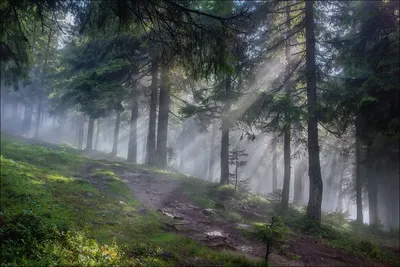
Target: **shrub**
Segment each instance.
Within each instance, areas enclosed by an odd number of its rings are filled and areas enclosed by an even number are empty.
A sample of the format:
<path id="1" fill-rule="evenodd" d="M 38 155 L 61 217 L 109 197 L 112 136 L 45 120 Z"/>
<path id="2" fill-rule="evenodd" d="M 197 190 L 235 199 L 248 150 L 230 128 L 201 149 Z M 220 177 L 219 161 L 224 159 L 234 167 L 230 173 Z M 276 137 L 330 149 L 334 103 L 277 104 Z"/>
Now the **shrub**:
<path id="1" fill-rule="evenodd" d="M 278 249 L 282 251 L 284 246 L 287 241 L 287 235 L 289 230 L 284 223 L 281 217 L 277 216 L 273 216 L 270 224 L 258 224 L 254 225 L 258 238 L 265 243 L 267 248 L 265 258 L 266 263 L 268 264 L 268 259 L 269 255 L 274 248 Z"/>

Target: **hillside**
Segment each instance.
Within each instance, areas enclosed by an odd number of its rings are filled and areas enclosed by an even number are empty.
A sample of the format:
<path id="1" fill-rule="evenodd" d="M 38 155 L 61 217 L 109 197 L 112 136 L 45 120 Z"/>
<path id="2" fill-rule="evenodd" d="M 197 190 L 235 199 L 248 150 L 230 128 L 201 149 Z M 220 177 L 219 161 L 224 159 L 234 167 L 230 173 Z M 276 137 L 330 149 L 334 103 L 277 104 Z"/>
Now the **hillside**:
<path id="1" fill-rule="evenodd" d="M 273 199 L 262 196 L 236 192 L 229 186 L 221 186 L 179 173 L 146 166 L 129 164 L 117 159 L 113 160 L 106 154 L 82 152 L 67 146 L 60 146 L 2 134 L 1 138 L 1 201 L 0 220 L 1 266 L 114 265 L 153 266 L 199 265 L 248 266 L 264 266 L 265 245 L 256 239 L 252 224 L 269 221 L 272 215 L 279 214 Z M 288 241 L 281 251 L 274 251 L 270 258 L 270 264 L 278 266 L 338 266 L 343 265 L 368 266 L 387 266 L 399 264 L 398 233 L 387 233 L 359 226 L 347 221 L 342 213 L 324 214 L 322 228 L 311 228 L 303 218 L 303 208 L 291 207 L 287 213 L 282 215 L 290 230 Z"/>

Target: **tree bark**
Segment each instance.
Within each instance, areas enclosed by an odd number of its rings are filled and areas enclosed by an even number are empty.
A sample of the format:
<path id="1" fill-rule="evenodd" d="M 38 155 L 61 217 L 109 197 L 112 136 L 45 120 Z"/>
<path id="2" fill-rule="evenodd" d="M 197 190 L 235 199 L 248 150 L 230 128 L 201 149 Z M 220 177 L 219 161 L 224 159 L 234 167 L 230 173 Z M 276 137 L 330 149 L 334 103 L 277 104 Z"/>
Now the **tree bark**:
<path id="1" fill-rule="evenodd" d="M 275 191 L 278 189 L 278 185 L 277 170 L 277 141 L 275 137 L 273 137 L 271 144 L 272 154 L 273 152 L 272 159 L 272 190 Z"/>
<path id="2" fill-rule="evenodd" d="M 361 117 L 357 116 L 356 121 L 356 126 L 355 124 L 356 130 L 356 164 L 355 169 L 356 167 L 355 175 L 356 197 L 357 214 L 356 221 L 361 224 L 363 223 L 363 215 L 362 194 L 362 155 L 361 124 Z"/>
<path id="3" fill-rule="evenodd" d="M 213 181 L 215 156 L 214 152 L 215 150 L 215 139 L 217 131 L 217 122 L 214 121 L 212 124 L 211 137 L 211 141 L 210 152 L 209 161 L 208 176 L 207 174 L 209 182 L 210 181 Z"/>
<path id="4" fill-rule="evenodd" d="M 307 208 L 307 216 L 320 225 L 321 219 L 321 211 L 323 188 L 323 183 L 321 174 L 319 154 L 318 133 L 318 120 L 317 116 L 318 110 L 317 106 L 318 104 L 316 90 L 316 70 L 315 47 L 313 8 L 314 1 L 306 1 L 305 13 L 306 31 L 306 62 L 307 84 L 307 99 L 308 121 L 308 144 L 309 166 L 309 175 L 310 185 L 309 200 Z"/>
<path id="5" fill-rule="evenodd" d="M 368 168 L 368 192 L 369 214 L 369 225 L 377 226 L 378 224 L 378 186 L 376 178 L 376 175 L 383 175 L 380 171 L 379 161 L 375 161 L 373 165 L 375 166 L 373 166 Z M 368 147 L 367 158 L 369 159 L 371 155 L 370 155 L 369 151 L 370 149 Z"/>
<path id="6" fill-rule="evenodd" d="M 24 118 L 22 126 L 22 131 L 21 129 L 22 134 L 29 134 L 31 125 L 32 118 L 32 114 L 33 110 L 32 106 L 30 106 L 26 105 L 25 108 L 24 114 Z"/>
<path id="7" fill-rule="evenodd" d="M 86 149 L 90 151 L 92 150 L 93 146 L 92 147 L 93 142 L 94 128 L 94 118 L 90 117 L 89 116 L 88 131 L 87 138 Z"/>
<path id="8" fill-rule="evenodd" d="M 156 152 L 157 158 L 157 165 L 162 168 L 165 168 L 167 165 L 167 146 L 168 130 L 169 110 L 170 100 L 168 78 L 168 68 L 163 67 L 161 75 L 160 88 L 159 109 L 158 118 L 157 141 L 157 148 Z"/>
<path id="9" fill-rule="evenodd" d="M 78 141 L 78 147 L 81 151 L 83 148 L 84 131 L 85 125 L 85 117 L 82 113 L 80 116 L 79 122 L 79 126 Z"/>
<path id="10" fill-rule="evenodd" d="M 131 112 L 130 131 L 128 153 L 127 160 L 132 163 L 137 163 L 137 119 L 138 121 L 139 108 L 137 96 L 137 91 L 136 84 L 134 84 L 132 88 L 132 99 Z"/>
<path id="11" fill-rule="evenodd" d="M 282 194 L 281 207 L 284 211 L 288 208 L 289 202 L 290 189 L 291 171 L 291 160 L 290 156 L 291 152 L 290 142 L 291 136 L 291 128 L 289 115 L 285 114 L 286 124 L 284 128 L 284 174 Z M 286 26 L 288 33 L 290 30 L 291 22 L 289 0 L 286 4 Z M 285 52 L 286 63 L 290 66 L 290 38 L 288 37 L 286 41 Z M 289 99 L 290 96 L 290 91 L 289 86 L 285 86 L 286 95 Z"/>
<path id="12" fill-rule="evenodd" d="M 36 139 L 38 139 L 40 134 L 40 125 L 42 109 L 42 95 L 39 91 L 38 96 L 37 112 L 36 119 L 36 125 L 34 137 Z"/>
<path id="13" fill-rule="evenodd" d="M 121 117 L 121 113 L 122 112 L 118 111 L 116 113 L 116 118 L 114 132 L 113 143 L 111 155 L 114 156 L 116 156 L 118 151 L 118 145 L 119 135 L 120 123 Z"/>
<path id="14" fill-rule="evenodd" d="M 290 126 L 286 125 L 284 132 L 284 173 L 283 186 L 282 193 L 281 206 L 283 210 L 287 210 L 289 203 L 290 186 L 291 172 L 291 161 L 290 156 L 291 152 L 290 143 Z"/>
<path id="15" fill-rule="evenodd" d="M 297 205 L 302 205 L 304 204 L 303 183 L 304 168 L 302 164 L 302 162 L 299 162 L 295 168 L 294 177 L 294 195 L 293 202 Z"/>
<path id="16" fill-rule="evenodd" d="M 150 104 L 149 123 L 147 140 L 146 163 L 153 165 L 156 163 L 156 126 L 157 112 L 157 108 L 158 76 L 158 64 L 157 59 L 153 57 L 151 68 L 152 81 L 151 86 Z"/>
<path id="17" fill-rule="evenodd" d="M 101 121 L 99 118 L 97 121 L 97 127 L 96 136 L 95 145 L 94 149 L 97 150 L 98 150 L 98 145 L 100 130 Z"/>
<path id="18" fill-rule="evenodd" d="M 17 121 L 18 119 L 18 103 L 14 101 L 16 100 L 14 99 L 11 105 L 12 109 L 12 118 Z"/>
<path id="19" fill-rule="evenodd" d="M 231 105 L 230 95 L 231 85 L 230 77 L 227 77 L 225 81 L 226 85 L 226 98 L 221 117 L 222 121 L 222 125 L 221 130 L 222 134 L 221 141 L 221 175 L 220 184 L 229 184 L 229 143 L 230 123 L 229 116 Z"/>

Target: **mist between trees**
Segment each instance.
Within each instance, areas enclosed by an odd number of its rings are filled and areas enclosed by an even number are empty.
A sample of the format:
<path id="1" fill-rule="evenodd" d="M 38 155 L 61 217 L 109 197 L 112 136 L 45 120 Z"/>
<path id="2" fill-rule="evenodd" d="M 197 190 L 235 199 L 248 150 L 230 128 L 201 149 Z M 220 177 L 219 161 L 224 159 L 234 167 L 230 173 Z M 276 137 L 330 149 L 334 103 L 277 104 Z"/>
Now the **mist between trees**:
<path id="1" fill-rule="evenodd" d="M 65 143 L 80 149 L 106 152 L 134 163 L 155 165 L 161 168 L 172 168 L 203 179 L 224 184 L 232 183 L 237 190 L 248 190 L 258 194 L 278 193 L 283 210 L 291 203 L 307 206 L 307 217 L 321 222 L 321 210 L 348 212 L 352 219 L 371 224 L 383 223 L 388 228 L 399 228 L 399 8 L 394 1 L 277 1 L 129 1 L 51 1 L 39 0 L 18 4 L 7 0 L 1 10 L 3 21 L 1 42 L 1 126 L 3 131 L 56 143 Z"/>

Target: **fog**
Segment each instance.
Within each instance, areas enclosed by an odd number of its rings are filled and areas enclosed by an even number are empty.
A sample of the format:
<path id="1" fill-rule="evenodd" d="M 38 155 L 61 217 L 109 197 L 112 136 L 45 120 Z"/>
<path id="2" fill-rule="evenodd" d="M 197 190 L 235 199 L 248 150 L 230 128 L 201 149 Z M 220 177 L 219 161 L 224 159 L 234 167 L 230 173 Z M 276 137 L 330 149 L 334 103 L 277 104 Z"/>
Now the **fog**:
<path id="1" fill-rule="evenodd" d="M 219 121 L 214 121 L 217 130 L 212 141 L 212 123 L 203 129 L 196 117 L 181 120 L 175 119 L 170 119 L 168 134 L 168 162 L 169 168 L 213 182 L 219 182 L 220 176 L 220 141 L 221 137 Z M 342 211 L 349 214 L 349 219 L 356 219 L 356 211 L 354 187 L 354 140 L 350 135 L 340 140 L 327 132 L 321 136 L 320 151 L 321 168 L 324 186 L 322 209 L 328 212 Z M 255 140 L 250 140 L 244 135 L 242 129 L 237 128 L 230 132 L 230 150 L 235 149 L 245 150 L 248 155 L 245 159 L 246 165 L 240 168 L 238 172 L 239 180 L 249 179 L 249 188 L 252 193 L 265 195 L 273 191 L 272 181 L 273 157 L 276 153 L 276 158 L 278 189 L 282 189 L 283 181 L 283 143 L 281 137 L 254 130 Z M 386 229 L 390 227 L 398 227 L 399 221 L 398 205 L 399 201 L 398 189 L 399 185 L 399 168 L 395 158 L 380 162 L 386 167 L 373 174 L 378 182 L 378 212 L 380 221 L 384 224 Z M 77 147 L 78 126 L 74 119 L 76 114 L 72 112 L 66 113 L 61 116 L 54 116 L 47 112 L 49 108 L 45 106 L 39 129 L 40 139 L 49 142 Z M 290 196 L 290 202 L 300 206 L 307 206 L 309 186 L 308 180 L 307 153 L 306 148 L 300 137 L 296 140 L 292 140 L 292 153 Z M 28 133 L 22 133 L 22 126 L 25 116 L 29 116 L 22 104 L 4 100 L 2 108 L 1 130 L 6 132 L 21 135 L 27 138 L 33 138 L 35 133 L 36 115 L 34 106 Z M 94 137 L 94 149 L 108 154 L 112 150 L 115 115 L 105 118 L 96 119 Z M 146 145 L 148 126 L 148 115 L 146 110 L 141 110 L 137 128 L 137 163 L 141 164 L 145 162 Z M 129 108 L 122 113 L 118 145 L 118 157 L 126 158 L 129 139 Z M 364 222 L 369 224 L 369 219 L 367 191 L 364 187 Z M 273 138 L 277 138 L 277 149 L 273 152 L 271 144 Z M 83 147 L 85 147 L 87 135 L 87 122 L 86 120 Z M 232 166 L 230 172 L 234 171 Z M 344 152 L 348 152 L 347 157 Z"/>

